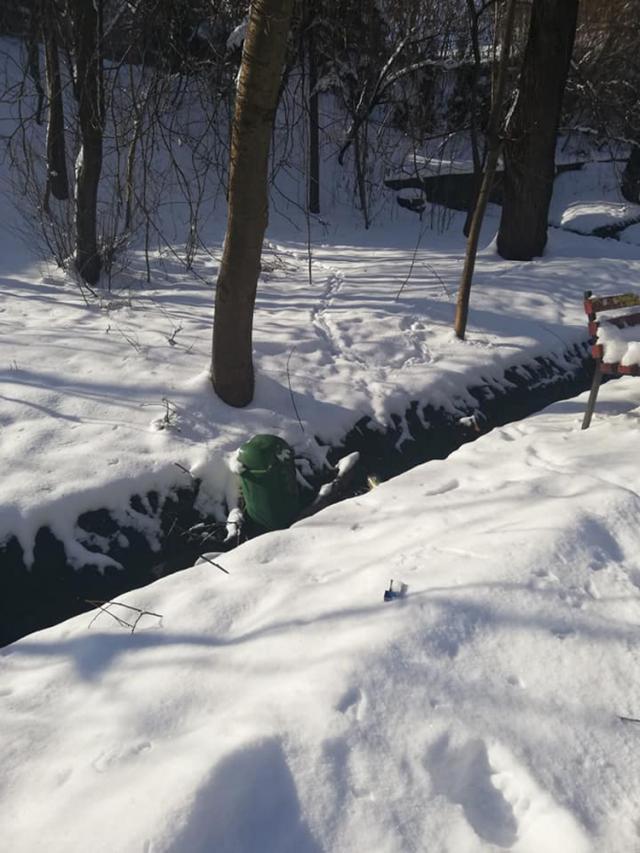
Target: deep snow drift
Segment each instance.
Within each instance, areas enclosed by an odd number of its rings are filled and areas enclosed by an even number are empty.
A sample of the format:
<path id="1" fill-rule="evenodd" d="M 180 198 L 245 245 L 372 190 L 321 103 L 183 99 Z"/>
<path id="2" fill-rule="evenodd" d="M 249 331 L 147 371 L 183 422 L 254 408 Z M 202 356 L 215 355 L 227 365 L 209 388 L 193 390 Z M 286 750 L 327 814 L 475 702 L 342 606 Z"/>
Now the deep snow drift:
<path id="1" fill-rule="evenodd" d="M 585 395 L 467 444 L 444 462 L 432 462 L 281 532 L 260 537 L 219 558 L 230 575 L 204 564 L 126 595 L 122 600 L 162 615 L 143 618 L 133 636 L 104 613 L 91 625 L 89 613 L 22 640 L 0 652 L 0 731 L 3 845 L 13 853 L 94 851 L 301 853 L 512 850 L 521 853 L 612 853 L 640 850 L 639 724 L 620 719 L 639 716 L 640 566 L 638 432 L 640 425 L 640 382 L 631 378 L 604 385 L 592 428 L 580 431 Z M 408 584 L 406 597 L 382 603 L 390 577 Z"/>

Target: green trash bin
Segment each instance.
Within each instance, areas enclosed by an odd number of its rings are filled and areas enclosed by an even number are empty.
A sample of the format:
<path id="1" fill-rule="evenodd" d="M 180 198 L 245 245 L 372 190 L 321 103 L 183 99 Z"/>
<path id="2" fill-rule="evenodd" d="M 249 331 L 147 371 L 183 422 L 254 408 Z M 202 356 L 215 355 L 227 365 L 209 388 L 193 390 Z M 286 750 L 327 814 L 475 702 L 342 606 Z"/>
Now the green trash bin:
<path id="1" fill-rule="evenodd" d="M 242 467 L 240 475 L 242 493 L 244 498 L 246 511 L 252 520 L 262 527 L 271 530 L 286 528 L 296 519 L 300 511 L 300 502 L 297 484 L 293 450 L 284 440 L 274 435 L 262 434 L 253 437 L 242 446 L 238 454 L 238 459 Z"/>

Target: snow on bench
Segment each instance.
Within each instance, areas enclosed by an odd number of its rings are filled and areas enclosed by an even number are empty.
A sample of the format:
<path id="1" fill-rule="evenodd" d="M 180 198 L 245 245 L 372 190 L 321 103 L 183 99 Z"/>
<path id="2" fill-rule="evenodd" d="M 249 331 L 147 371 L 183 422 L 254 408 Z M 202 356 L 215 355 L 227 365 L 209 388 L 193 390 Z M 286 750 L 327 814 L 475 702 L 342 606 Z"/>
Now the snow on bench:
<path id="1" fill-rule="evenodd" d="M 640 311 L 630 310 L 640 305 L 640 293 L 628 293 L 596 298 L 591 291 L 585 291 L 584 308 L 588 318 L 588 327 L 592 342 L 592 355 L 596 362 L 590 396 L 581 429 L 587 429 L 590 424 L 603 374 L 624 375 L 640 375 Z M 602 317 L 602 312 L 623 311 L 614 316 Z"/>

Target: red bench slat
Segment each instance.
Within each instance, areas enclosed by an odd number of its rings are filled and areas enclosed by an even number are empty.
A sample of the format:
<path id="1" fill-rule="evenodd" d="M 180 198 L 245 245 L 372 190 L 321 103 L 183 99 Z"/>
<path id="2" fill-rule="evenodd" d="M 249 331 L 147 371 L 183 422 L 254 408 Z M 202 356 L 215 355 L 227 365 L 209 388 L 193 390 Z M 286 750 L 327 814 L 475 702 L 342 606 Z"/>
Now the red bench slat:
<path id="1" fill-rule="evenodd" d="M 632 293 L 622 294 L 604 297 L 589 297 L 584 300 L 584 312 L 590 315 L 599 313 L 603 311 L 632 307 L 640 304 L 640 294 Z"/>

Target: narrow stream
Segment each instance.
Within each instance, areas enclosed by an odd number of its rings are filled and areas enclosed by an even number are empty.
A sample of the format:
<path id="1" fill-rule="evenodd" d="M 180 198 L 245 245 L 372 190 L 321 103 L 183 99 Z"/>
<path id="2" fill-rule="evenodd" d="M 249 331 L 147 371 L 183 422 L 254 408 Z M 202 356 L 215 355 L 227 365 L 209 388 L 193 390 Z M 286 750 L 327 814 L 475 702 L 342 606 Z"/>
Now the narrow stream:
<path id="1" fill-rule="evenodd" d="M 215 525 L 211 519 L 203 519 L 194 507 L 197 493 L 197 482 L 192 489 L 180 489 L 162 503 L 157 493 L 133 496 L 129 504 L 136 513 L 153 517 L 162 529 L 162 551 L 154 551 L 138 528 L 118 525 L 106 509 L 85 513 L 76 520 L 82 543 L 89 551 L 105 553 L 122 565 L 99 571 L 94 564 L 75 569 L 69 564 L 62 543 L 44 526 L 36 536 L 33 566 L 27 570 L 19 541 L 13 536 L 0 549 L 0 646 L 88 610 L 127 591 L 147 585 L 161 576 L 188 568 L 203 551 L 225 551 L 238 543 L 222 543 L 224 525 Z M 489 380 L 468 390 L 478 405 L 459 404 L 460 414 L 455 416 L 443 409 L 414 403 L 402 417 L 396 415 L 387 430 L 371 429 L 365 417 L 346 435 L 343 446 L 331 449 L 328 459 L 332 462 L 353 451 L 360 453 L 360 462 L 344 498 L 365 492 L 370 476 L 382 482 L 429 460 L 446 458 L 454 450 L 498 426 L 524 418 L 561 399 L 568 399 L 590 388 L 592 368 L 586 343 L 565 353 L 562 364 L 541 356 L 528 364 L 508 369 L 500 381 Z M 203 545 L 201 534 L 196 536 L 188 532 L 197 524 L 204 525 L 212 537 Z M 473 417 L 477 430 L 459 421 L 465 416 Z M 402 441 L 406 436 L 405 423 L 411 439 Z"/>

